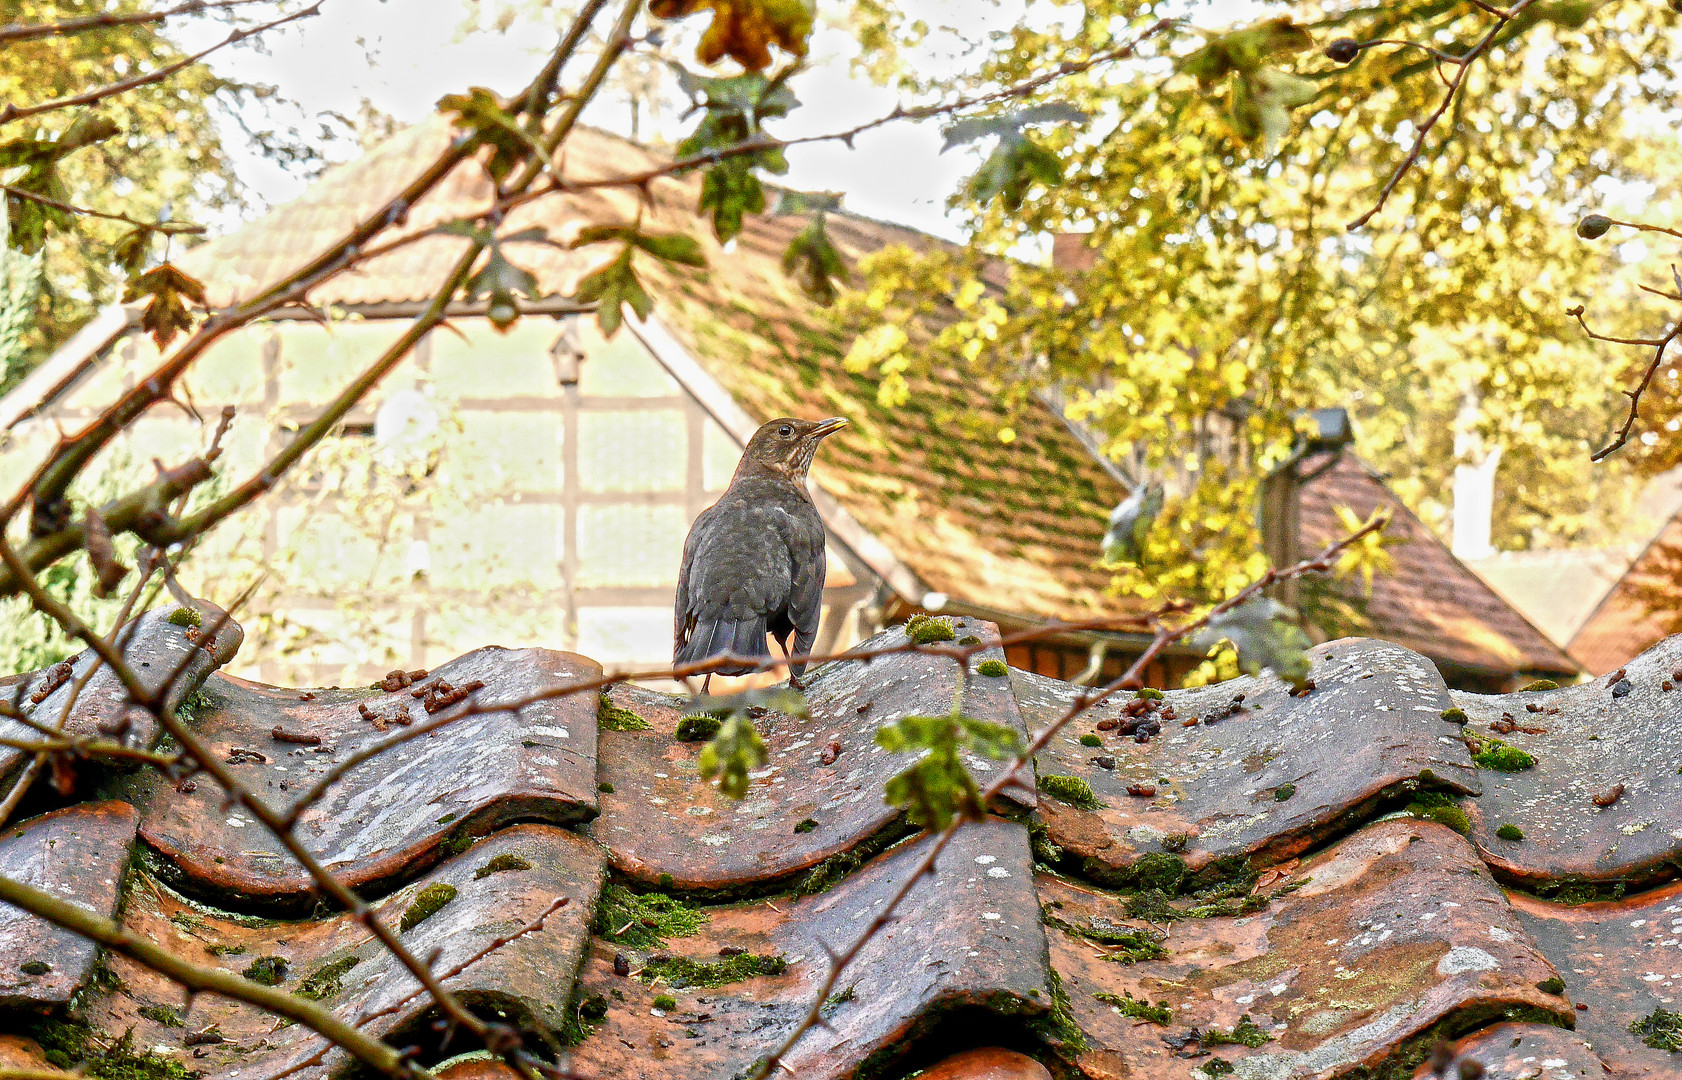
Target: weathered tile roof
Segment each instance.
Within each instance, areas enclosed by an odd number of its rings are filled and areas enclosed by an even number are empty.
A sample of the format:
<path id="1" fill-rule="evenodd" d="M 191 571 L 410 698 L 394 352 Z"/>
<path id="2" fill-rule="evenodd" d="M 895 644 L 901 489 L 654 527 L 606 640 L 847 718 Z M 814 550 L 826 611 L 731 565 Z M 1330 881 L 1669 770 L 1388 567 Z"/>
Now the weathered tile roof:
<path id="1" fill-rule="evenodd" d="M 1680 637 L 1628 666 L 1625 682 L 1489 697 L 1450 693 L 1427 660 L 1389 643 L 1343 639 L 1314 649 L 1311 691 L 1296 697 L 1271 677 L 1128 699 L 1083 716 L 1038 759 L 1038 785 L 959 833 L 886 930 L 866 947 L 788 1061 L 791 1076 L 1008 1080 L 1408 1077 L 1440 1041 L 1497 1080 L 1682 1077 L 1682 1054 L 1629 1029 L 1682 997 L 1681 774 L 1675 749 L 1682 693 L 1662 688 L 1682 652 Z M 349 766 L 325 796 L 333 820 L 305 817 L 297 835 L 364 895 L 472 1006 L 508 1021 L 583 1077 L 731 1080 L 779 1043 L 813 999 L 831 948 L 848 945 L 927 850 L 879 800 L 893 761 L 873 744 L 874 729 L 897 717 L 951 707 L 953 661 L 911 653 L 834 662 L 812 672 L 811 717 L 760 716 L 773 755 L 740 803 L 724 803 L 696 773 L 697 743 L 678 739 L 675 701 L 639 690 L 564 692 L 597 670 L 587 659 L 539 651 L 479 650 L 406 686 L 349 691 L 265 688 L 195 668 L 184 684 L 186 719 L 263 798 L 282 808 L 337 766 Z M 227 809 L 209 776 L 174 784 L 120 773 L 82 777 L 95 802 L 37 791 L 35 814 L 0 832 L 0 871 L 68 897 L 193 960 L 301 992 L 460 1080 L 512 1080 L 500 1065 L 443 1045 L 416 982 L 382 953 L 356 918 L 313 905 L 288 857 L 270 858 L 258 824 L 211 820 Z M 311 1033 L 211 993 L 186 998 L 168 980 L 9 908 L 0 919 L 0 1067 L 64 1066 L 112 1044 L 218 1079 L 347 1076 L 350 1063 Z M 974 673 L 964 700 L 976 714 L 1032 731 L 1064 711 L 1077 689 L 1023 672 Z M 218 649 L 163 621 L 128 645 L 132 659 Z M 1508 775 L 1473 762 L 1498 736 L 1534 754 L 1535 767 Z M 9 683 L 24 708 L 48 679 L 44 670 Z M 548 911 L 544 929 L 466 961 Z M 953 631 L 990 640 L 994 627 L 965 619 Z M 169 839 L 159 821 L 191 829 L 192 844 Z M 1498 823 L 1521 827 L 1523 840 L 1495 836 Z M 897 630 L 865 647 L 903 646 Z M 1595 799 L 1614 777 L 1622 796 Z"/>
<path id="2" fill-rule="evenodd" d="M 540 225 L 565 241 L 586 223 L 643 221 L 644 229 L 682 231 L 702 239 L 711 269 L 695 274 L 646 269 L 659 303 L 655 316 L 757 423 L 778 415 L 846 415 L 853 423 L 828 441 L 812 472 L 818 484 L 917 577 L 923 587 L 984 611 L 1077 621 L 1136 610 L 1108 595 L 1110 576 L 1095 563 L 1108 512 L 1127 493 L 1051 408 L 1032 398 L 1016 409 L 1002 404 L 998 390 L 952 368 L 912 377 L 904 405 L 884 407 L 874 378 L 847 370 L 842 362 L 851 337 L 795 287 L 781 267 L 782 252 L 806 219 L 772 214 L 750 216 L 732 248 L 721 248 L 694 214 L 699 178 L 654 180 L 645 203 L 632 191 L 606 188 L 546 197 L 512 211 L 504 226 L 509 232 Z M 1450 554 L 1371 474 L 1350 461 L 1317 480 L 1304 496 L 1304 542 L 1317 546 L 1342 534 L 1334 506 L 1350 505 L 1363 513 L 1380 502 L 1400 511 L 1394 530 L 1406 536 L 1394 573 L 1375 586 L 1369 630 L 1440 659 L 1481 671 L 1577 673 L 1575 665 Z M 183 267 L 206 280 L 212 304 L 231 303 L 297 266 L 391 196 L 445 148 L 449 129 L 436 119 L 413 126 L 327 174 L 298 200 L 183 257 Z M 430 236 L 368 262 L 314 290 L 314 302 L 369 306 L 428 299 L 463 240 Z M 658 154 L 606 133 L 582 128 L 570 141 L 565 175 L 580 182 L 660 165 Z M 404 230 L 417 232 L 482 208 L 490 193 L 480 168 L 465 164 L 408 215 Z M 603 258 L 598 251 L 519 243 L 510 254 L 536 275 L 545 296 L 563 297 Z M 891 243 L 926 248 L 942 242 L 907 229 L 837 212 L 828 219 L 833 239 L 849 262 Z"/>
<path id="3" fill-rule="evenodd" d="M 1569 642 L 1570 654 L 1595 675 L 1608 674 L 1667 635 L 1674 624 L 1676 608 L 1682 607 L 1682 590 L 1677 583 L 1677 553 L 1682 551 L 1682 513 L 1671 518 L 1601 600 Z M 1671 612 L 1651 610 L 1668 598 Z"/>
<path id="4" fill-rule="evenodd" d="M 1492 672 L 1534 672 L 1578 676 L 1579 666 L 1464 564 L 1360 460 L 1347 456 L 1304 489 L 1301 515 L 1304 550 L 1310 553 L 1340 538 L 1346 532 L 1334 510 L 1342 504 L 1364 519 L 1377 507 L 1388 508 L 1392 518 L 1384 534 L 1395 546 L 1388 548 L 1396 568 L 1391 573 L 1375 578 L 1369 597 L 1353 581 L 1341 592 L 1356 599 L 1356 615 L 1337 628 L 1343 633 L 1378 636 L 1455 665 Z"/>

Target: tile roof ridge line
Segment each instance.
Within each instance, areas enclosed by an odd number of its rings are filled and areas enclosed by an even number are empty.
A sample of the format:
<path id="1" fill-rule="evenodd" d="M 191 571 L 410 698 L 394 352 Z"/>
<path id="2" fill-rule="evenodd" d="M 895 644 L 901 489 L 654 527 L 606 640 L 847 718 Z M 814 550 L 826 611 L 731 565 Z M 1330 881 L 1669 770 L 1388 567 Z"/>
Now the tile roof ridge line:
<path id="1" fill-rule="evenodd" d="M 654 314 L 639 320 L 633 313 L 623 324 L 691 397 L 743 447 L 759 425 Z M 875 535 L 858 522 L 834 497 L 809 480 L 808 489 L 825 527 L 905 601 L 918 605 L 929 591 L 928 586 Z"/>
<path id="2" fill-rule="evenodd" d="M 0 400 L 0 432 L 10 430 L 52 404 L 83 374 L 87 366 L 97 363 L 100 357 L 138 322 L 138 310 L 119 304 L 107 305 Z"/>
<path id="3" fill-rule="evenodd" d="M 1626 583 L 1634 572 L 1654 549 L 1658 546 L 1673 525 L 1677 524 L 1682 517 L 1682 509 L 1678 509 L 1656 530 L 1639 552 L 1626 566 L 1624 570 L 1605 592 L 1579 626 L 1565 647 L 1568 653 L 1574 656 L 1571 651 L 1577 641 L 1615 597 L 1621 596 Z"/>
<path id="4" fill-rule="evenodd" d="M 1586 674 L 1586 668 L 1563 646 L 1557 644 L 1524 615 L 1519 609 L 1504 598 L 1472 568 L 1452 552 L 1451 548 L 1426 525 L 1386 483 L 1381 473 L 1357 453 L 1347 449 L 1339 456 L 1351 462 L 1363 472 L 1393 501 L 1396 509 L 1414 522 L 1431 543 L 1436 545 L 1479 587 L 1503 607 L 1508 609 L 1550 649 L 1569 664 L 1576 674 Z"/>

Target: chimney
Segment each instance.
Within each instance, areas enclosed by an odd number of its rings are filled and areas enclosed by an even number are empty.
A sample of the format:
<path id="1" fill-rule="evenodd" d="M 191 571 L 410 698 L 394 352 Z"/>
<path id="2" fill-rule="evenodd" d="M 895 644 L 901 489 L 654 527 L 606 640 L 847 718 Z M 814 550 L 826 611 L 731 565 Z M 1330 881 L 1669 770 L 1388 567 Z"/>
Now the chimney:
<path id="1" fill-rule="evenodd" d="M 1487 558 L 1495 554 L 1491 541 L 1495 475 L 1503 451 L 1499 444 L 1487 450 L 1481 437 L 1473 430 L 1479 401 L 1476 389 L 1466 388 L 1457 420 L 1453 449 L 1456 456 L 1462 463 L 1456 465 L 1452 486 L 1452 518 L 1451 551 L 1458 559 L 1471 560 Z"/>
<path id="2" fill-rule="evenodd" d="M 1300 436 L 1291 456 L 1262 479 L 1258 515 L 1263 553 L 1274 568 L 1283 569 L 1305 558 L 1301 533 L 1301 492 L 1305 486 L 1334 465 L 1354 439 L 1348 412 L 1340 406 L 1309 411 L 1306 416 L 1313 421 L 1310 433 Z M 1275 598 L 1288 607 L 1297 608 L 1300 594 L 1297 579 L 1281 582 L 1274 592 Z M 1304 459 L 1317 454 L 1331 454 L 1327 460 L 1305 474 L 1300 467 Z"/>

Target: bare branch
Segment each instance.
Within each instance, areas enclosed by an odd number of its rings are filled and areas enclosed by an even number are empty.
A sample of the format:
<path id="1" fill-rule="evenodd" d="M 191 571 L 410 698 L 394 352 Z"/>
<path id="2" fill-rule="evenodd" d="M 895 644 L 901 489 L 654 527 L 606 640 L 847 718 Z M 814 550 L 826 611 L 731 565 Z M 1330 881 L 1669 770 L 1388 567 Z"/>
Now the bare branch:
<path id="1" fill-rule="evenodd" d="M 344 1022 L 329 1010 L 289 992 L 261 985 L 226 970 L 195 964 L 74 903 L 5 876 L 0 876 L 0 900 L 128 957 L 196 992 L 212 992 L 254 1005 L 309 1027 L 373 1068 L 395 1077 L 429 1077 L 427 1072 L 408 1062 L 396 1049 Z"/>
<path id="2" fill-rule="evenodd" d="M 1394 171 L 1371 208 L 1346 226 L 1349 232 L 1362 228 L 1382 209 L 1404 175 L 1418 162 L 1429 134 L 1455 101 L 1474 62 L 1487 52 L 1504 27 L 1534 1 L 1518 0 L 1509 9 L 1492 11 L 1487 4 L 1478 4 L 1497 17 L 1496 24 L 1464 56 L 1452 61 L 1458 68 L 1438 106 L 1422 125 L 1408 154 Z"/>
<path id="3" fill-rule="evenodd" d="M 192 0 L 174 8 L 150 12 L 109 13 L 65 20 L 55 23 L 14 23 L 0 27 L 0 44 L 71 35 L 118 26 L 158 23 L 174 17 L 228 9 L 256 3 L 273 3 L 274 0 Z"/>
<path id="4" fill-rule="evenodd" d="M 312 5 L 299 11 L 253 27 L 235 30 L 222 40 L 199 52 L 153 70 L 121 81 L 78 94 L 33 105 L 20 107 L 8 103 L 0 112 L 0 124 L 48 112 L 92 104 L 165 79 L 177 72 L 198 63 L 213 52 L 286 24 L 318 14 L 323 0 L 317 0 Z"/>

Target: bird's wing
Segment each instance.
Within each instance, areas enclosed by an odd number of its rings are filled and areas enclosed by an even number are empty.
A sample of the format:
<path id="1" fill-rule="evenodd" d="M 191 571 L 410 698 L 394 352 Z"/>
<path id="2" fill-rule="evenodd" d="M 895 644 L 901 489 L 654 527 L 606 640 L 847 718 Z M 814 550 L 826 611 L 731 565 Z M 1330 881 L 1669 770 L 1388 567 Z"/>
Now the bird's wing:
<path id="1" fill-rule="evenodd" d="M 674 600 L 674 656 L 689 642 L 696 623 L 696 615 L 691 602 L 690 584 L 691 570 L 697 550 L 708 533 L 717 508 L 717 504 L 700 512 L 691 528 L 685 541 Z"/>
<path id="2" fill-rule="evenodd" d="M 826 577 L 826 561 L 824 528 L 814 508 L 806 507 L 807 512 L 799 514 L 792 520 L 789 542 L 793 573 L 788 606 L 789 618 L 796 631 L 793 653 L 798 655 L 808 653 L 817 636 L 821 617 L 822 595 Z"/>

